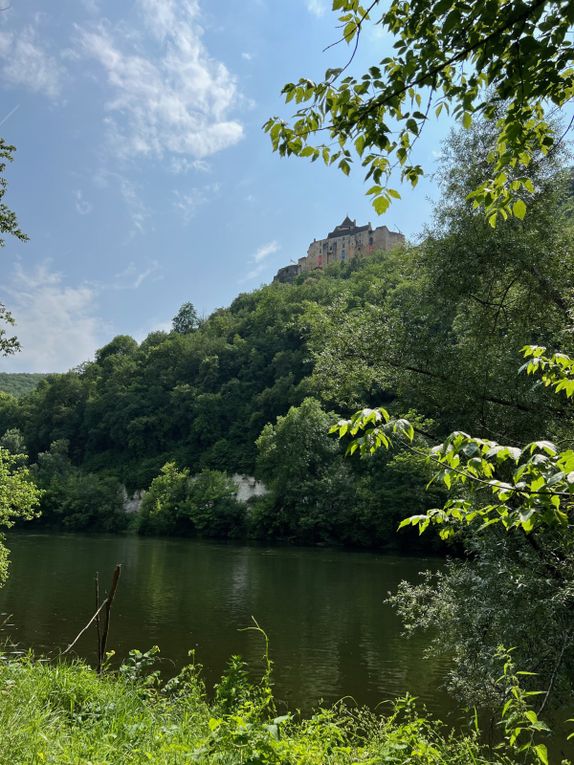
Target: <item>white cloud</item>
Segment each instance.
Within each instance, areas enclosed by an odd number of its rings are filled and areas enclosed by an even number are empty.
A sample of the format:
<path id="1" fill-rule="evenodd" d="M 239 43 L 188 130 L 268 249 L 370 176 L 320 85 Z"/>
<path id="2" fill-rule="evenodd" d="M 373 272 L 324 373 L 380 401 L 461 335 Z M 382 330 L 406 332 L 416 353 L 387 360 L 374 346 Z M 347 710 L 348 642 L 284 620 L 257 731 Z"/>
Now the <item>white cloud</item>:
<path id="1" fill-rule="evenodd" d="M 53 271 L 45 264 L 27 272 L 18 265 L 2 290 L 4 299 L 16 319 L 15 332 L 22 345 L 21 353 L 2 360 L 2 368 L 7 371 L 58 372 L 65 371 L 92 357 L 111 331 L 96 313 L 96 290 L 88 285 L 66 286 L 61 275 Z"/>
<path id="2" fill-rule="evenodd" d="M 199 25 L 199 8 L 197 0 L 139 0 L 138 6 L 144 22 L 145 53 L 141 44 L 142 36 L 119 26 L 113 31 L 105 23 L 89 28 L 78 28 L 80 49 L 84 56 L 95 59 L 105 70 L 112 95 L 106 105 L 109 134 L 115 148 L 123 156 L 143 156 L 188 155 L 196 159 L 203 159 L 240 141 L 243 136 L 243 127 L 238 121 L 230 118 L 229 114 L 240 100 L 235 78 L 225 65 L 211 57 L 203 41 L 203 31 Z"/>
<path id="3" fill-rule="evenodd" d="M 307 10 L 312 14 L 318 17 L 322 16 L 326 13 L 327 9 L 327 3 L 323 0 L 307 0 L 306 2 Z"/>
<path id="4" fill-rule="evenodd" d="M 79 214 L 83 216 L 88 214 L 92 211 L 93 207 L 91 203 L 84 199 L 82 190 L 77 190 L 74 192 L 75 206 L 76 210 Z"/>
<path id="5" fill-rule="evenodd" d="M 244 60 L 248 61 L 252 61 L 254 57 L 254 56 L 252 53 L 245 51 L 241 53 L 241 56 Z"/>
<path id="6" fill-rule="evenodd" d="M 82 4 L 88 13 L 90 13 L 94 15 L 100 12 L 100 9 L 98 0 L 82 0 Z"/>
<path id="7" fill-rule="evenodd" d="M 49 53 L 38 39 L 38 33 L 36 25 L 29 25 L 16 32 L 0 31 L 0 59 L 2 63 L 0 70 L 0 75 L 3 81 L 13 87 L 23 87 L 35 92 L 41 93 L 52 99 L 56 99 L 61 92 L 62 80 L 64 71 L 56 58 Z"/>
<path id="8" fill-rule="evenodd" d="M 261 275 L 265 269 L 266 264 L 265 263 L 266 258 L 279 251 L 280 247 L 277 241 L 272 241 L 260 246 L 250 258 L 251 263 L 256 264 L 239 281 L 240 284 L 253 280 Z"/>
<path id="9" fill-rule="evenodd" d="M 154 275 L 156 276 L 155 282 L 160 277 L 159 274 L 161 270 L 161 266 L 157 260 L 152 260 L 143 269 L 134 262 L 132 260 L 125 269 L 115 275 L 114 280 L 113 288 L 117 290 L 129 289 L 134 290 L 139 288 L 145 280 Z"/>
<path id="10" fill-rule="evenodd" d="M 118 191 L 125 204 L 131 221 L 131 228 L 126 232 L 128 241 L 138 234 L 143 234 L 146 229 L 146 223 L 150 216 L 150 212 L 141 198 L 136 184 L 124 175 L 101 168 L 95 176 L 94 181 L 97 186 L 104 189 L 110 189 Z"/>
<path id="11" fill-rule="evenodd" d="M 196 214 L 199 208 L 211 200 L 220 191 L 220 186 L 217 182 L 200 188 L 193 188 L 190 192 L 184 192 L 174 191 L 175 197 L 174 207 L 181 215 L 185 224 L 189 223 Z"/>
<path id="12" fill-rule="evenodd" d="M 279 245 L 276 241 L 272 241 L 265 244 L 258 248 L 258 249 L 252 259 L 257 263 L 263 260 L 272 254 L 276 253 L 279 249 Z"/>
<path id="13" fill-rule="evenodd" d="M 169 166 L 171 171 L 176 174 L 184 174 L 193 170 L 203 173 L 207 173 L 211 171 L 211 166 L 207 161 L 198 159 L 194 160 L 191 160 L 185 157 L 179 156 L 173 156 Z"/>

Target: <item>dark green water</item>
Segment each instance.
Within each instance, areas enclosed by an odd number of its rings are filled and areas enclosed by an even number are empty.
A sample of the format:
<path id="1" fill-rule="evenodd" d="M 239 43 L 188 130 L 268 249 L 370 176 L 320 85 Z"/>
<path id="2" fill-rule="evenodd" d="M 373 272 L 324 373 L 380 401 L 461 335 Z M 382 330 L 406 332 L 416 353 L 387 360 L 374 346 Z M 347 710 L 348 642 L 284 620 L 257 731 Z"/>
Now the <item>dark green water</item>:
<path id="1" fill-rule="evenodd" d="M 415 582 L 421 570 L 442 565 L 436 560 L 319 549 L 230 545 L 197 541 L 63 535 L 11 534 L 8 538 L 12 561 L 9 583 L 0 592 L 0 613 L 11 614 L 10 625 L 2 630 L 23 648 L 33 647 L 38 652 L 54 654 L 66 647 L 94 613 L 94 575 L 97 570 L 106 585 L 117 561 L 124 565 L 113 612 L 109 645 L 121 657 L 134 647 L 144 650 L 158 643 L 168 671 L 185 663 L 188 649 L 195 648 L 209 684 L 216 680 L 230 655 L 237 652 L 256 666 L 262 654 L 262 639 L 252 632 L 239 632 L 255 617 L 269 634 L 278 699 L 307 711 L 321 699 L 330 702 L 347 695 L 372 706 L 408 691 L 420 697 L 434 713 L 444 716 L 452 706 L 440 686 L 445 668 L 423 658 L 424 641 L 407 641 L 401 637 L 399 621 L 383 600 L 403 578 Z M 77 644 L 77 654 L 93 660 L 96 633 L 91 629 Z"/>

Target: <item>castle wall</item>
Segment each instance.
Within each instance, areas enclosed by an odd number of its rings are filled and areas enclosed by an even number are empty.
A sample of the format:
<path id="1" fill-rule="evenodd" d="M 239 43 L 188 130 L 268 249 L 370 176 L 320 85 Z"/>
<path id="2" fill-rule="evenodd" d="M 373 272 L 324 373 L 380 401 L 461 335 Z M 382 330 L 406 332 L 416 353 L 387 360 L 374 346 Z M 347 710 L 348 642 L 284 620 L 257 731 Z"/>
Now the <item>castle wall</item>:
<path id="1" fill-rule="evenodd" d="M 365 257 L 379 250 L 386 251 L 396 246 L 404 243 L 404 236 L 399 233 L 389 231 L 387 227 L 383 226 L 372 229 L 370 225 L 361 227 L 357 231 L 331 236 L 321 240 L 316 240 L 309 246 L 307 257 L 299 259 L 298 263 L 302 273 L 323 268 L 336 262 L 344 262 L 357 257 Z"/>
<path id="2" fill-rule="evenodd" d="M 290 266 L 280 269 L 274 280 L 279 282 L 290 281 L 294 278 L 296 268 L 298 273 L 303 273 L 326 267 L 337 262 L 344 262 L 359 257 L 366 257 L 377 251 L 386 251 L 405 243 L 405 237 L 400 233 L 391 231 L 384 225 L 373 229 L 370 223 L 364 226 L 357 226 L 355 222 L 346 217 L 342 224 L 338 226 L 323 239 L 314 241 L 309 245 L 307 256 L 299 258 L 297 265 Z"/>

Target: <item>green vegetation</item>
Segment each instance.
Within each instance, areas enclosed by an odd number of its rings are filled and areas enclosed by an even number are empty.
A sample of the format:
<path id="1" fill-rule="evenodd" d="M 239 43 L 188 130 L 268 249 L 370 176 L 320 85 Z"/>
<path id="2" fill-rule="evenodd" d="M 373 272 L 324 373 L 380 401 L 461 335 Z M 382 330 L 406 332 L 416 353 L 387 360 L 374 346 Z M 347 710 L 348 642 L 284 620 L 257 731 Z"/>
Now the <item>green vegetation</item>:
<path id="1" fill-rule="evenodd" d="M 152 666 L 157 649 L 133 653 L 117 672 L 98 675 L 81 663 L 64 664 L 0 657 L 0 763 L 294 763 L 549 764 L 543 711 L 570 702 L 574 689 L 574 537 L 574 451 L 570 448 L 574 418 L 572 175 L 560 171 L 560 137 L 543 111 L 547 104 L 561 107 L 573 96 L 572 4 L 564 1 L 467 3 L 462 0 L 393 0 L 375 22 L 397 38 L 393 53 L 358 80 L 334 68 L 318 85 L 307 80 L 285 86 L 286 99 L 302 105 L 292 126 L 274 118 L 265 125 L 276 151 L 335 163 L 347 174 L 355 151 L 374 184 L 369 192 L 379 213 L 399 194 L 387 185 L 395 164 L 414 186 L 422 172 L 411 151 L 431 113 L 451 109 L 466 129 L 447 144 L 440 175 L 444 195 L 421 244 L 298 278 L 294 285 L 272 284 L 201 320 L 190 302 L 180 307 L 170 333 L 154 332 L 141 343 L 121 335 L 99 350 L 94 361 L 63 375 L 49 375 L 25 395 L 0 394 L 0 526 L 42 515 L 41 523 L 73 529 L 124 530 L 124 490 L 148 488 L 137 522 L 139 532 L 237 536 L 382 547 L 397 526 L 421 533 L 433 528 L 460 556 L 418 585 L 403 583 L 391 597 L 408 631 L 429 630 L 428 652 L 450 657 L 449 683 L 462 705 L 498 713 L 500 748 L 483 747 L 478 724 L 469 735 L 451 733 L 417 713 L 410 698 L 402 701 L 385 717 L 339 704 L 302 721 L 292 714 L 278 715 L 273 697 L 267 641 L 261 680 L 253 682 L 243 662 L 235 656 L 210 701 L 194 664 L 166 683 Z M 346 43 L 356 41 L 380 3 L 335 0 Z M 247 507 L 236 502 L 231 472 L 256 473 L 270 491 Z M 11 210 L 0 203 L 0 233 L 25 239 Z M 17 351 L 19 342 L 0 325 L 0 356 Z M 15 150 L 0 140 L 0 175 Z M 0 580 L 6 573 L 6 550 L 0 543 Z M 520 347 L 526 357 L 521 376 L 515 372 Z M 326 131 L 328 144 L 312 144 L 317 131 Z M 0 304 L 0 324 L 14 323 Z M 0 201 L 7 183 L 0 177 Z"/>
<path id="2" fill-rule="evenodd" d="M 188 487 L 220 480 L 221 498 L 201 500 L 192 513 L 188 495 L 152 508 L 148 500 L 138 526 L 142 533 L 185 533 L 219 537 L 248 537 L 325 544 L 419 547 L 437 543 L 409 532 L 394 534 L 399 521 L 412 512 L 423 514 L 441 499 L 424 492 L 430 473 L 423 457 L 404 449 L 366 461 L 345 459 L 336 441 L 327 435 L 328 423 L 360 406 L 385 405 L 393 416 L 408 416 L 415 425 L 421 449 L 428 437 L 439 441 L 455 429 L 486 433 L 496 442 L 529 442 L 543 433 L 567 438 L 572 419 L 564 405 L 554 403 L 549 390 L 516 373 L 520 347 L 533 343 L 572 352 L 571 320 L 574 265 L 571 207 L 571 174 L 560 171 L 556 154 L 530 167 L 529 176 L 535 189 L 528 218 L 492 228 L 466 197 L 487 175 L 495 133 L 484 124 L 452 136 L 445 149 L 440 175 L 443 196 L 422 243 L 301 276 L 292 284 L 272 284 L 240 297 L 203 320 L 189 303 L 175 315 L 172 332 L 154 332 L 141 343 L 120 335 L 98 351 L 95 360 L 65 374 L 46 376 L 32 393 L 19 397 L 0 395 L 0 434 L 20 432 L 18 451 L 26 451 L 39 485 L 44 491 L 41 524 L 77 529 L 118 530 L 127 526 L 120 497 L 168 480 L 161 470 L 170 464 Z M 230 497 L 229 478 L 234 472 L 263 478 L 269 494 L 240 507 Z"/>
<path id="3" fill-rule="evenodd" d="M 391 600 L 400 612 L 407 631 L 431 630 L 430 651 L 451 657 L 450 686 L 467 704 L 493 707 L 502 702 L 496 681 L 501 642 L 515 647 L 514 659 L 545 688 L 538 712 L 550 705 L 568 704 L 574 691 L 574 638 L 571 614 L 574 588 L 574 540 L 571 527 L 574 504 L 574 449 L 560 448 L 548 440 L 536 440 L 521 447 L 501 445 L 491 439 L 475 438 L 457 430 L 438 446 L 425 450 L 437 480 L 443 483 L 449 495 L 443 506 L 403 520 L 400 526 L 413 525 L 422 533 L 430 526 L 438 526 L 442 539 L 460 538 L 466 553 L 465 559 L 450 564 L 445 571 L 417 586 L 404 582 Z M 393 419 L 384 408 L 358 411 L 350 420 L 342 420 L 332 428 L 343 438 L 350 438 L 348 452 L 368 456 L 401 440 L 416 453 L 422 450 L 414 443 L 414 429 L 406 419 Z M 545 387 L 569 400 L 574 396 L 574 360 L 562 353 L 548 355 L 544 347 L 528 346 L 522 350 L 527 360 L 522 371 L 538 376 Z M 543 645 L 532 641 L 543 633 Z"/>
<path id="4" fill-rule="evenodd" d="M 13 156 L 16 149 L 0 137 L 0 248 L 5 246 L 5 235 L 11 236 L 21 241 L 26 241 L 28 238 L 19 227 L 16 215 L 3 200 L 7 190 L 7 181 L 4 175 L 7 164 L 13 160 Z M 13 316 L 6 308 L 4 304 L 0 303 L 0 357 L 15 353 L 20 349 L 20 345 L 16 337 L 8 335 L 8 330 L 15 322 Z"/>
<path id="5" fill-rule="evenodd" d="M 448 729 L 418 713 L 412 699 L 399 700 L 386 716 L 342 704 L 319 710 L 305 721 L 292 714 L 278 714 L 270 686 L 269 663 L 260 682 L 250 682 L 245 664 L 237 656 L 231 659 L 227 673 L 216 687 L 212 701 L 208 700 L 197 665 L 191 664 L 166 683 L 151 668 L 157 648 L 145 654 L 134 650 L 117 673 L 99 675 L 79 661 L 71 664 L 39 662 L 30 657 L 0 661 L 0 723 L 3 732 L 0 763 L 16 765 L 95 763 L 106 765 L 152 762 L 161 765 L 192 762 L 237 765 L 349 765 L 356 763 L 439 765 L 510 765 L 517 762 L 545 762 L 546 746 L 533 738 L 545 729 L 527 716 L 531 711 L 522 693 L 513 698 L 504 716 L 505 745 L 497 752 L 480 744 L 477 730 L 466 735 L 449 733 Z M 503 680 L 520 690 L 507 663 Z M 517 741 L 510 745 L 510 738 L 518 728 Z"/>
<path id="6" fill-rule="evenodd" d="M 192 534 L 222 537 L 242 535 L 243 509 L 235 498 L 236 487 L 226 474 L 219 471 L 205 469 L 195 476 L 190 476 L 188 469 L 178 470 L 174 463 L 167 463 L 162 469 L 161 474 L 153 480 L 142 502 L 140 524 L 139 529 L 141 533 L 178 534 Z"/>
<path id="7" fill-rule="evenodd" d="M 14 525 L 17 519 L 32 519 L 35 515 L 42 494 L 31 480 L 29 471 L 22 463 L 22 455 L 13 455 L 6 449 L 0 446 L 0 527 L 9 528 Z M 0 535 L 0 585 L 5 580 L 7 572 L 8 552 Z"/>
<path id="8" fill-rule="evenodd" d="M 531 177 L 532 166 L 559 146 L 571 125 L 560 136 L 550 124 L 556 111 L 571 101 L 574 90 L 574 55 L 570 38 L 574 14 L 571 4 L 562 0 L 539 0 L 529 3 L 500 0 L 471 4 L 465 0 L 395 0 L 384 4 L 379 0 L 363 4 L 356 0 L 333 0 L 342 32 L 337 42 L 351 46 L 340 67 L 329 68 L 321 82 L 303 78 L 282 88 L 286 101 L 299 105 L 290 124 L 275 116 L 264 125 L 277 152 L 335 164 L 347 175 L 355 158 L 365 169 L 375 210 L 381 214 L 400 193 L 388 186 L 395 167 L 401 169 L 401 179 L 415 186 L 424 171 L 413 155 L 413 148 L 431 118 L 450 113 L 468 130 L 478 117 L 494 132 L 486 177 L 470 187 L 468 199 L 485 210 L 490 225 L 495 226 L 498 218 L 524 218 L 528 204 L 538 195 Z M 359 77 L 353 75 L 351 66 L 362 34 L 371 33 L 374 26 L 381 37 L 395 40 L 388 54 Z"/>
<path id="9" fill-rule="evenodd" d="M 46 374 L 34 373 L 8 373 L 0 372 L 0 391 L 11 395 L 17 397 L 30 393 L 37 387 L 41 380 L 45 378 Z"/>

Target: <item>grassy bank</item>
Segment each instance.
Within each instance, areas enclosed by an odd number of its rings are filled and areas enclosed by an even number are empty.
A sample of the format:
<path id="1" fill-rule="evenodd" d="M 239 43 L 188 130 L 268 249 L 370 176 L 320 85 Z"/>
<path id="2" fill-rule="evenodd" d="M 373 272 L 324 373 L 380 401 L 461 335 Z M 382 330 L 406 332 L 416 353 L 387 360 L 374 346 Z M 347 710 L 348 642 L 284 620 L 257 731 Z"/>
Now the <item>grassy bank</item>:
<path id="1" fill-rule="evenodd" d="M 418 715 L 411 701 L 401 702 L 387 717 L 341 705 L 317 711 L 310 719 L 302 720 L 293 715 L 277 716 L 267 674 L 259 684 L 249 684 L 244 664 L 238 659 L 231 660 L 229 670 L 216 688 L 213 698 L 208 701 L 197 667 L 189 665 L 175 679 L 165 682 L 149 670 L 150 657 L 135 651 L 118 672 L 99 676 L 83 663 L 48 663 L 28 657 L 13 659 L 4 657 L 0 663 L 0 762 L 4 765 L 28 765 L 51 763 L 55 765 L 152 763 L 163 765 L 178 763 L 275 763 L 285 765 L 322 764 L 404 765 L 408 763 L 462 765 L 509 764 L 518 760 L 482 749 L 473 735 L 455 735 L 442 730 L 440 725 Z"/>

